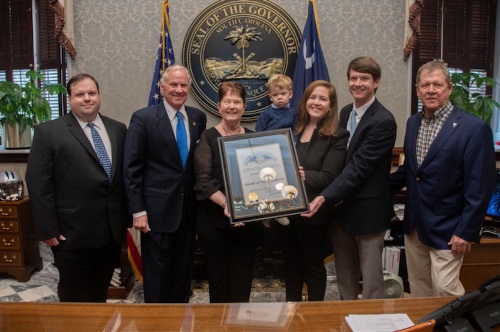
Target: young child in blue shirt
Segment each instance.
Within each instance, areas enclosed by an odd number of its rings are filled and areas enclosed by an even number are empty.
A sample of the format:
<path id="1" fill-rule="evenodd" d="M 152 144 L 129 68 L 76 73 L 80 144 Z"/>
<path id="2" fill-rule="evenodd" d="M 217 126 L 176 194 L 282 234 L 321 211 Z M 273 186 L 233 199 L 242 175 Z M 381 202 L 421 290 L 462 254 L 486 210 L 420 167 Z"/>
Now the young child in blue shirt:
<path id="1" fill-rule="evenodd" d="M 289 101 L 293 94 L 292 87 L 292 79 L 286 75 L 280 74 L 274 74 L 269 79 L 267 84 L 269 95 L 272 105 L 261 113 L 257 121 L 255 130 L 258 132 L 263 131 L 279 129 L 290 128 L 294 131 L 297 125 L 297 110 L 290 108 Z M 289 225 L 289 219 L 286 217 L 275 218 L 281 225 Z M 270 227 L 270 220 L 264 220 L 263 223 L 266 227 Z"/>
<path id="2" fill-rule="evenodd" d="M 297 124 L 297 112 L 295 109 L 291 109 L 289 102 L 293 94 L 292 89 L 292 82 L 291 78 L 283 74 L 274 74 L 269 79 L 267 85 L 269 93 L 269 97 L 272 103 L 272 105 L 261 113 L 257 121 L 256 127 L 255 129 L 257 132 L 262 131 L 288 128 L 295 129 Z"/>

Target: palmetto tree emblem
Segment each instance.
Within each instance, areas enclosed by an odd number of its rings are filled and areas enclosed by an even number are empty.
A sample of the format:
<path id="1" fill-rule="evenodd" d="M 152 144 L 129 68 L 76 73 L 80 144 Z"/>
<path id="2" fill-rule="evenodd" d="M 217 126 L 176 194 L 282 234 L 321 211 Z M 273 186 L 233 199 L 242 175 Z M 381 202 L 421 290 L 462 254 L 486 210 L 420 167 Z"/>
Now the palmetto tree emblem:
<path id="1" fill-rule="evenodd" d="M 259 76 L 259 73 L 253 69 L 248 64 L 249 60 L 255 56 L 255 53 L 250 53 L 247 58 L 245 54 L 245 49 L 250 46 L 249 41 L 263 41 L 260 37 L 261 33 L 256 31 L 256 27 L 250 27 L 236 26 L 223 40 L 230 40 L 233 45 L 236 44 L 237 49 L 242 49 L 242 57 L 235 53 L 233 55 L 238 61 L 239 65 L 232 69 L 226 79 L 237 78 L 254 78 Z"/>

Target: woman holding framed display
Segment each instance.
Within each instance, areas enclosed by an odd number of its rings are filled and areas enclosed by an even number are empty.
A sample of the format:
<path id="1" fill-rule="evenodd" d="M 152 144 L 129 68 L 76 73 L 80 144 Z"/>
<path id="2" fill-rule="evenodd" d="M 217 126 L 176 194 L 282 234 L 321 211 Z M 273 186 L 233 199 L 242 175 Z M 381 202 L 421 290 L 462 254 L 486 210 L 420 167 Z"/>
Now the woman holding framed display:
<path id="1" fill-rule="evenodd" d="M 304 182 L 308 200 L 311 201 L 342 172 L 345 161 L 345 156 L 349 132 L 339 127 L 337 97 L 335 88 L 329 81 L 318 80 L 311 83 L 306 89 L 300 102 L 298 110 L 298 122 L 296 142 L 296 148 L 301 169 L 304 175 Z M 286 301 L 302 301 L 302 291 L 304 282 L 307 286 L 309 301 L 322 301 L 325 295 L 326 283 L 326 271 L 323 260 L 324 245 L 330 223 L 333 219 L 333 211 L 325 204 L 312 218 L 305 218 L 298 215 L 290 216 L 290 225 L 282 228 L 283 252 L 285 264 L 286 296 Z"/>
<path id="2" fill-rule="evenodd" d="M 219 88 L 219 96 L 218 109 L 221 116 L 221 122 L 214 127 L 208 129 L 203 132 L 195 152 L 194 159 L 196 183 L 195 190 L 200 203 L 198 212 L 197 231 L 202 249 L 205 255 L 205 259 L 208 275 L 210 303 L 249 302 L 253 275 L 253 271 L 257 242 L 262 232 L 262 226 L 261 222 L 238 223 L 231 225 L 224 185 L 223 173 L 218 142 L 219 137 L 248 133 L 252 131 L 241 126 L 241 119 L 245 111 L 246 101 L 246 91 L 240 83 L 234 82 L 222 82 Z"/>

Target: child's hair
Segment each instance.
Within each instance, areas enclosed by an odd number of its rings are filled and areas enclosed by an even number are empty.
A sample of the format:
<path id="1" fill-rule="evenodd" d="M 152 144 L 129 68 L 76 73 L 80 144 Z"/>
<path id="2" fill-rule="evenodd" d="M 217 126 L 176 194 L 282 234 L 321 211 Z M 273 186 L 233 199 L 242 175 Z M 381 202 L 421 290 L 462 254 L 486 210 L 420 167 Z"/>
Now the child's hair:
<path id="1" fill-rule="evenodd" d="M 286 75 L 282 74 L 273 74 L 269 79 L 266 85 L 267 86 L 269 91 L 271 91 L 271 89 L 280 88 L 291 90 L 292 90 L 292 82 L 291 78 Z"/>

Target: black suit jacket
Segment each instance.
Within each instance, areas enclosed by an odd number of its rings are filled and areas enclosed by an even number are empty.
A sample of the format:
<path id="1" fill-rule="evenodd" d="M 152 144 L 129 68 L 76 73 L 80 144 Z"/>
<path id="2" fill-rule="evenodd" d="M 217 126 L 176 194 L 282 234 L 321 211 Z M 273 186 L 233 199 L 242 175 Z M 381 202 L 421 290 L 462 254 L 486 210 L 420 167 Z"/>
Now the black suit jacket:
<path id="1" fill-rule="evenodd" d="M 143 211 L 147 211 L 149 227 L 156 232 L 171 233 L 176 231 L 180 224 L 183 213 L 184 204 L 188 204 L 188 220 L 194 223 L 196 219 L 197 201 L 193 190 L 195 183 L 193 164 L 193 156 L 195 148 L 201 134 L 206 127 L 206 115 L 198 109 L 186 106 L 190 135 L 190 148 L 185 167 L 182 165 L 174 133 L 164 105 L 161 103 L 154 106 L 136 111 L 132 116 L 128 130 L 125 146 L 124 165 L 124 177 L 128 207 L 131 214 Z"/>
<path id="2" fill-rule="evenodd" d="M 347 149 L 346 163 L 342 172 L 321 194 L 330 203 L 338 206 L 340 215 L 338 219 L 342 230 L 346 233 L 352 235 L 370 234 L 384 230 L 387 226 L 393 214 L 392 200 L 389 185 L 389 178 L 393 148 L 395 143 L 397 126 L 393 115 L 376 99 L 363 116 L 360 121 Z M 354 106 L 350 104 L 341 109 L 340 120 L 340 127 L 346 128 L 350 113 Z"/>
<path id="3" fill-rule="evenodd" d="M 335 136 L 323 137 L 319 135 L 318 129 L 315 129 L 308 145 L 306 149 L 298 149 L 298 156 L 299 162 L 305 172 L 305 179 L 304 184 L 308 200 L 311 201 L 320 194 L 320 192 L 324 189 L 340 174 L 345 164 L 346 145 L 349 137 L 349 132 L 343 128 L 339 128 Z M 306 218 L 307 223 L 315 225 L 328 222 L 333 219 L 332 215 L 332 211 L 327 205 L 323 205 L 317 213 L 310 218 Z M 305 219 L 297 215 L 289 217 L 292 220 Z M 297 143 L 301 136 L 297 136 L 296 139 Z"/>
<path id="4" fill-rule="evenodd" d="M 67 238 L 58 245 L 59 250 L 76 250 L 101 248 L 113 241 L 119 245 L 124 241 L 128 222 L 122 178 L 123 149 L 127 129 L 124 124 L 101 115 L 111 143 L 112 153 L 112 181 L 109 185 L 107 176 L 90 142 L 73 114 L 69 113 L 65 116 L 36 126 L 27 166 L 26 178 L 34 220 L 39 238 L 45 240 L 62 235 Z"/>

